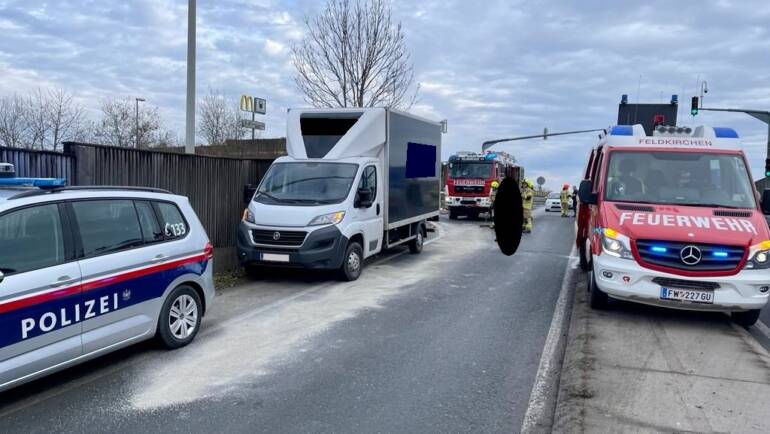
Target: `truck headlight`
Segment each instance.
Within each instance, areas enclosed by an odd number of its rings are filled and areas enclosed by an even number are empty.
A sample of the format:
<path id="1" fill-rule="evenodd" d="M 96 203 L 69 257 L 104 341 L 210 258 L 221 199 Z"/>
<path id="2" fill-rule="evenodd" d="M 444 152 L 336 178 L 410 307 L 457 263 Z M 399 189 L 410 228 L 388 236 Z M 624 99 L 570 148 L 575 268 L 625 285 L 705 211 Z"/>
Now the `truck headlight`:
<path id="1" fill-rule="evenodd" d="M 308 224 L 308 226 L 322 225 L 331 224 L 335 225 L 341 222 L 345 215 L 345 211 L 339 211 L 332 213 L 318 216 L 312 219 Z"/>
<path id="2" fill-rule="evenodd" d="M 746 269 L 766 269 L 770 268 L 770 240 L 765 240 L 760 243 L 750 247 L 749 258 L 745 266 Z"/>
<path id="3" fill-rule="evenodd" d="M 243 212 L 242 221 L 254 224 L 256 223 L 254 215 L 247 207 Z"/>
<path id="4" fill-rule="evenodd" d="M 601 233 L 601 243 L 603 252 L 611 256 L 626 259 L 633 259 L 630 247 L 630 240 L 627 236 L 623 235 L 612 229 L 608 228 L 604 228 Z"/>

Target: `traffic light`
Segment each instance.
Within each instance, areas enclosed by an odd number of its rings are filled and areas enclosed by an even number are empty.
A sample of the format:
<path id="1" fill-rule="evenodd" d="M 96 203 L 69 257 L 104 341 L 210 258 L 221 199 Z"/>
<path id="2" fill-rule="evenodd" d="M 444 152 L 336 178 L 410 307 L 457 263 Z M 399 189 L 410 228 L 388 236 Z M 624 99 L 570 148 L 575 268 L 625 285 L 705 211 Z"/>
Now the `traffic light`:
<path id="1" fill-rule="evenodd" d="M 692 97 L 691 108 L 691 116 L 692 114 L 694 116 L 698 114 L 699 110 L 699 98 L 697 97 Z"/>
<path id="2" fill-rule="evenodd" d="M 765 165 L 765 177 L 770 177 L 770 158 L 766 158 Z"/>

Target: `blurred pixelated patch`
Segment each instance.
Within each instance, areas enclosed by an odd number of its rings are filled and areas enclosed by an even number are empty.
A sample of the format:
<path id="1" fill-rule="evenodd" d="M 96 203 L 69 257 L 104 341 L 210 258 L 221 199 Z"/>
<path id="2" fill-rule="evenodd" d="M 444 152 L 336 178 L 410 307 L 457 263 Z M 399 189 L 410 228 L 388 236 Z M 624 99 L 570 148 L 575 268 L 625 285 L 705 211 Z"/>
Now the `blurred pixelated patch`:
<path id="1" fill-rule="evenodd" d="M 406 170 L 405 178 L 430 178 L 436 176 L 436 172 L 437 150 L 436 146 L 409 142 L 407 147 Z"/>
<path id="2" fill-rule="evenodd" d="M 509 256 L 513 255 L 517 250 L 521 240 L 522 235 L 523 213 L 521 194 L 519 187 L 515 179 L 509 177 L 504 179 L 498 188 L 496 195 L 494 206 L 494 220 L 496 237 L 498 245 L 502 253 Z"/>

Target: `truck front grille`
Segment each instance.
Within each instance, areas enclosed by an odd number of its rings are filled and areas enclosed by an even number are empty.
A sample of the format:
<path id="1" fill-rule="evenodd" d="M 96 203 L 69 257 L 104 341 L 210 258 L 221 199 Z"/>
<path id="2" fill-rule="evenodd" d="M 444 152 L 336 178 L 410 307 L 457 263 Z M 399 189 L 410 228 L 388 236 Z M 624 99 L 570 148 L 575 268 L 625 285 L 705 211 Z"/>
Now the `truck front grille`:
<path id="1" fill-rule="evenodd" d="M 640 257 L 645 263 L 677 269 L 691 271 L 727 271 L 736 269 L 743 259 L 745 248 L 738 246 L 730 246 L 696 243 L 649 240 L 636 240 L 636 247 Z"/>
<path id="2" fill-rule="evenodd" d="M 302 231 L 265 230 L 259 229 L 255 229 L 251 231 L 254 243 L 263 245 L 283 247 L 298 247 L 302 245 L 308 232 Z"/>
<path id="3" fill-rule="evenodd" d="M 720 288 L 719 284 L 715 282 L 693 281 L 672 278 L 656 277 L 651 281 L 661 286 L 667 288 L 685 289 L 706 290 L 714 290 Z"/>

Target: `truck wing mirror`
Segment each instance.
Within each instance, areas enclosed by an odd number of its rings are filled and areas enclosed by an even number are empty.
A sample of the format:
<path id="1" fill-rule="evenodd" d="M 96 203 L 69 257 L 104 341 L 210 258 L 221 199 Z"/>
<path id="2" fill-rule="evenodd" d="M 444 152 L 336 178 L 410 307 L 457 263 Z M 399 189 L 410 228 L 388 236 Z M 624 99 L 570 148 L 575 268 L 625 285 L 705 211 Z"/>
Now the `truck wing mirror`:
<path id="1" fill-rule="evenodd" d="M 768 215 L 770 215 L 770 189 L 765 189 L 763 192 L 761 200 L 761 207 L 763 214 Z"/>
<path id="2" fill-rule="evenodd" d="M 583 180 L 580 184 L 578 194 L 580 201 L 585 204 L 597 204 L 597 194 L 593 192 L 593 182 L 590 180 Z"/>
<path id="3" fill-rule="evenodd" d="M 249 204 L 257 190 L 257 185 L 251 184 L 246 184 L 243 188 L 243 201 L 245 205 Z"/>
<path id="4" fill-rule="evenodd" d="M 373 196 L 371 188 L 358 188 L 356 196 L 356 200 L 354 206 L 358 208 L 369 208 L 372 204 L 373 200 Z"/>

